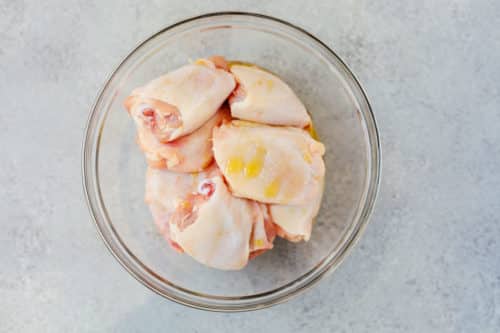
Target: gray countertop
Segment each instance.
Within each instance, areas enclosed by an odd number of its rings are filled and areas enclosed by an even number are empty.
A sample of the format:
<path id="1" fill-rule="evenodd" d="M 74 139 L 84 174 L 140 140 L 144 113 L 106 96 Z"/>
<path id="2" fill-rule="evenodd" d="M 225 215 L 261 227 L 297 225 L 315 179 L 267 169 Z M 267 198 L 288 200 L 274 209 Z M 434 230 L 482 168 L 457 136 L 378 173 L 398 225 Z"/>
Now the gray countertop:
<path id="1" fill-rule="evenodd" d="M 69 332 L 106 331 L 233 332 L 288 331 L 345 332 L 500 332 L 500 2 L 495 0 L 418 1 L 356 0 L 295 2 L 281 1 L 149 1 L 0 1 L 0 98 L 3 106 L 0 115 L 0 209 L 4 214 L 0 239 L 0 332 Z M 198 311 L 167 301 L 136 282 L 109 254 L 90 220 L 81 188 L 80 149 L 89 108 L 103 81 L 122 57 L 141 40 L 165 26 L 193 15 L 220 10 L 247 10 L 273 15 L 304 27 L 328 44 L 350 65 L 368 92 L 381 132 L 383 156 L 382 184 L 372 221 L 356 248 L 339 269 L 305 294 L 285 304 L 251 313 L 225 314 Z"/>

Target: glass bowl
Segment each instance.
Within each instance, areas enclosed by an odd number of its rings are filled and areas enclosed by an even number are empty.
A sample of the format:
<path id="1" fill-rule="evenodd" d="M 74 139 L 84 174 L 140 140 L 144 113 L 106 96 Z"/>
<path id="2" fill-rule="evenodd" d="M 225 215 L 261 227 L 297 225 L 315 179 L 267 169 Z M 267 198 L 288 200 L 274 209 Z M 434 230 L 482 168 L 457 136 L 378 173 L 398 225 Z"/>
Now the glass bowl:
<path id="1" fill-rule="evenodd" d="M 161 30 L 136 47 L 119 65 L 104 85 L 90 114 L 83 145 L 83 178 L 84 190 L 91 214 L 104 241 L 111 252 L 128 272 L 150 289 L 171 300 L 200 309 L 223 311 L 237 311 L 258 309 L 282 302 L 310 287 L 339 264 L 359 237 L 367 222 L 373 206 L 379 184 L 380 150 L 376 124 L 366 96 L 357 80 L 341 59 L 322 42 L 304 30 L 284 21 L 264 15 L 235 12 L 225 12 L 204 15 L 185 20 Z M 148 209 L 143 200 L 146 165 L 145 160 L 135 142 L 136 128 L 122 105 L 125 97 L 136 87 L 191 60 L 212 55 L 223 55 L 228 59 L 249 62 L 259 65 L 277 74 L 289 84 L 303 101 L 311 115 L 319 137 L 326 147 L 325 161 L 326 169 L 325 191 L 321 209 L 315 223 L 310 241 L 306 243 L 291 243 L 280 239 L 276 240 L 274 249 L 250 261 L 247 267 L 239 271 L 221 271 L 205 267 L 186 255 L 181 255 L 172 250 L 156 230 Z"/>

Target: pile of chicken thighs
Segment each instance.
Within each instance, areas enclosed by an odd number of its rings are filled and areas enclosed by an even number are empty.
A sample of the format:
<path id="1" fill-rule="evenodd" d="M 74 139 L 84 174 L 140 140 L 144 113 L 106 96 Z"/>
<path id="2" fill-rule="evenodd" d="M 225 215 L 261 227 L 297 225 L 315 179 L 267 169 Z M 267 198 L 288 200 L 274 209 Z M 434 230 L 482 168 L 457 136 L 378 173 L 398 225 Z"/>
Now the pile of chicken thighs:
<path id="1" fill-rule="evenodd" d="M 202 264 L 219 269 L 231 270 L 243 268 L 250 259 L 272 248 L 275 235 L 291 241 L 309 240 L 313 221 L 319 210 L 323 189 L 325 168 L 323 160 L 324 146 L 311 136 L 311 120 L 304 106 L 289 86 L 276 76 L 255 66 L 226 62 L 224 58 L 217 56 L 207 59 L 201 59 L 166 74 L 133 91 L 124 104 L 137 126 L 137 141 L 147 160 L 145 200 L 161 233 L 175 250 L 186 253 Z"/>

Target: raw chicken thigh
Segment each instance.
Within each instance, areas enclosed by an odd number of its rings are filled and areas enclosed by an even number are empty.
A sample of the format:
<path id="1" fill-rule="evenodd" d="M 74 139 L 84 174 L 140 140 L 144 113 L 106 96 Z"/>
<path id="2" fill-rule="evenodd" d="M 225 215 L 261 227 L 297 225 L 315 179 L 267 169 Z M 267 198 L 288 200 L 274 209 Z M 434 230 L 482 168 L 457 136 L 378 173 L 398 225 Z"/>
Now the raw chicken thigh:
<path id="1" fill-rule="evenodd" d="M 236 64 L 229 67 L 230 71 L 235 77 L 238 84 L 238 87 L 229 100 L 231 109 L 232 116 L 239 119 L 274 125 L 294 126 L 302 128 L 310 124 L 311 120 L 304 106 L 289 86 L 276 76 L 255 66 L 243 65 Z"/>
<path id="2" fill-rule="evenodd" d="M 194 63 L 182 67 L 158 78 L 153 80 L 145 86 L 135 89 L 125 102 L 125 106 L 131 114 L 139 128 L 144 127 L 153 134 L 161 142 L 166 143 L 188 134 L 199 128 L 214 115 L 235 87 L 235 81 L 232 75 L 223 69 L 217 68 L 214 62 L 204 59 L 200 59 Z"/>
<path id="3" fill-rule="evenodd" d="M 156 168 L 164 168 L 178 172 L 195 172 L 200 171 L 207 167 L 213 160 L 212 143 L 211 137 L 213 128 L 221 123 L 223 119 L 229 119 L 229 112 L 227 107 L 222 107 L 217 113 L 198 129 L 191 133 L 176 140 L 166 143 L 162 143 L 147 129 L 139 127 L 138 132 L 138 143 L 145 154 L 149 166 Z"/>
<path id="4" fill-rule="evenodd" d="M 214 129 L 213 140 L 214 157 L 226 179 L 234 195 L 268 203 L 291 205 L 303 205 L 313 200 L 323 182 L 325 168 L 322 156 L 325 151 L 323 144 L 311 138 L 305 130 L 289 127 L 275 127 L 240 121 L 233 121 L 229 124 L 224 124 Z"/>
<path id="5" fill-rule="evenodd" d="M 234 197 L 228 190 L 217 167 L 214 164 L 204 171 L 196 174 L 181 174 L 168 171 L 149 168 L 147 173 L 146 188 L 146 201 L 149 205 L 161 233 L 177 248 L 181 249 L 201 263 L 214 268 L 229 270 L 240 269 L 246 265 L 252 251 L 259 251 L 271 248 L 274 233 L 266 234 L 265 228 L 266 220 L 260 204 L 249 200 Z"/>

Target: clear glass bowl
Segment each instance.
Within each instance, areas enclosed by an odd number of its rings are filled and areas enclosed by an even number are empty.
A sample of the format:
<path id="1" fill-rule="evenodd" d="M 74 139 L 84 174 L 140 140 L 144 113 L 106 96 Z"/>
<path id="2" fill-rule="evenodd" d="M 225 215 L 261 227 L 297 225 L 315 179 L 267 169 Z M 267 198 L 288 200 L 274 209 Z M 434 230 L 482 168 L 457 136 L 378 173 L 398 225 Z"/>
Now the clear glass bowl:
<path id="1" fill-rule="evenodd" d="M 170 26 L 155 34 L 139 45 L 124 59 L 105 84 L 91 112 L 86 131 L 83 150 L 83 179 L 85 195 L 93 218 L 106 245 L 121 264 L 138 280 L 150 289 L 167 298 L 186 305 L 207 310 L 238 311 L 262 308 L 284 301 L 310 287 L 328 272 L 337 267 L 358 238 L 366 225 L 373 206 L 379 183 L 380 151 L 376 124 L 368 101 L 360 85 L 349 69 L 335 53 L 311 34 L 289 23 L 268 16 L 246 13 L 227 12 L 209 14 L 189 19 Z M 143 199 L 146 163 L 135 142 L 136 128 L 121 104 L 132 89 L 160 75 L 197 58 L 216 54 L 222 55 L 229 59 L 255 63 L 276 73 L 292 86 L 311 114 L 319 137 L 326 146 L 326 182 L 322 207 L 309 242 L 294 244 L 277 238 L 274 249 L 254 259 L 242 271 L 220 271 L 202 266 L 188 256 L 175 253 L 158 233 Z"/>

